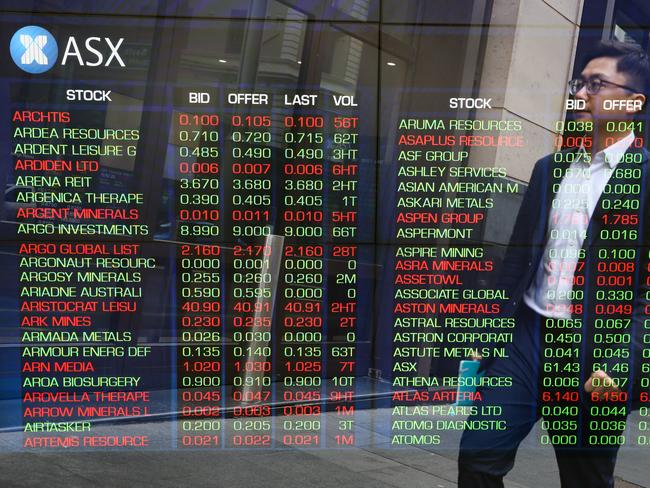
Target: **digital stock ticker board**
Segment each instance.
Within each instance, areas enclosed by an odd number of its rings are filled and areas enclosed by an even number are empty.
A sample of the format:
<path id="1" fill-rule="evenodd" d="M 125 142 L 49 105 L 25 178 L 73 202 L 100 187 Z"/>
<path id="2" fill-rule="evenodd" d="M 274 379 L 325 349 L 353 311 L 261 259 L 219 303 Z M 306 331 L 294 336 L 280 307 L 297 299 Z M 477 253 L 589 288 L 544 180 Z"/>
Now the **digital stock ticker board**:
<path id="1" fill-rule="evenodd" d="M 581 105 L 596 82 L 581 75 L 587 45 L 603 38 L 603 26 L 549 25 L 532 17 L 513 23 L 499 18 L 490 1 L 439 2 L 352 0 L 273 1 L 263 2 L 3 2 L 0 21 L 2 68 L 0 75 L 0 220 L 1 304 L 0 419 L 4 450 L 115 450 L 328 448 L 425 446 L 456 450 L 463 432 L 503 433 L 514 420 L 503 412 L 517 375 L 494 373 L 494 364 L 512 364 L 530 373 L 539 422 L 524 443 L 529 447 L 591 445 L 642 449 L 649 443 L 650 315 L 645 115 L 630 89 L 596 116 L 594 107 Z M 528 332 L 537 347 L 522 358 L 514 344 Z M 571 78 L 580 79 L 573 97 L 566 90 Z"/>

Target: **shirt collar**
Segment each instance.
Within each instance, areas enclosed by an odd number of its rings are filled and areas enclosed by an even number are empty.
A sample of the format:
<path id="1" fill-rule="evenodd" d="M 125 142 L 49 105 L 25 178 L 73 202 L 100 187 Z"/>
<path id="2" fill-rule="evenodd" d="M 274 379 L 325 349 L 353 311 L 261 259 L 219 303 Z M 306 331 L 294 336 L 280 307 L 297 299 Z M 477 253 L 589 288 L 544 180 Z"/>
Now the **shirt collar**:
<path id="1" fill-rule="evenodd" d="M 625 137 L 595 154 L 591 162 L 600 161 L 605 162 L 613 170 L 623 157 L 625 153 L 633 143 L 635 138 L 634 132 L 630 130 L 630 133 Z M 587 152 L 583 144 L 581 145 L 578 151 L 580 155 L 585 156 Z"/>

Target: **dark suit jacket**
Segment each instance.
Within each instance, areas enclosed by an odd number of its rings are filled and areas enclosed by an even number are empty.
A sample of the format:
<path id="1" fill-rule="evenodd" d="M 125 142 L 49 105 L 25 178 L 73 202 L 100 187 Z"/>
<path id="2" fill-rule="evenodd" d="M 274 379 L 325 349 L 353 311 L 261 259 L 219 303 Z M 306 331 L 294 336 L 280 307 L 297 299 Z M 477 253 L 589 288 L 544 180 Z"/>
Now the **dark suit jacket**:
<path id="1" fill-rule="evenodd" d="M 650 192 L 647 150 L 631 148 L 617 166 L 599 200 L 589 223 L 582 249 L 584 258 L 580 259 L 574 278 L 574 290 L 583 290 L 583 299 L 574 301 L 575 310 L 572 316 L 583 320 L 583 334 L 588 342 L 586 352 L 590 354 L 591 348 L 603 346 L 593 343 L 594 322 L 596 318 L 609 318 L 615 316 L 631 319 L 632 323 L 628 332 L 632 333 L 629 358 L 610 358 L 606 362 L 611 365 L 626 359 L 631 369 L 638 370 L 643 347 L 643 324 L 646 317 L 650 318 L 650 306 L 645 294 L 650 291 L 648 280 L 650 229 Z M 502 305 L 505 315 L 512 315 L 521 303 L 525 292 L 534 278 L 544 253 L 550 209 L 554 197 L 553 186 L 562 181 L 563 171 L 571 165 L 565 160 L 576 152 L 562 151 L 563 157 L 549 155 L 539 160 L 535 166 L 516 221 L 506 254 L 497 286 L 507 290 L 509 300 Z M 636 253 L 632 282 L 628 289 L 632 289 L 632 297 L 628 300 L 603 301 L 602 291 L 608 289 L 602 285 L 613 272 L 601 263 L 614 262 L 617 249 L 634 249 Z M 626 305 L 617 312 L 615 308 L 604 316 L 602 307 L 596 315 L 598 304 L 613 304 Z M 618 330 L 602 329 L 598 332 L 622 332 Z M 632 379 L 637 384 L 640 376 L 637 372 Z M 566 162 L 555 162 L 562 159 Z"/>

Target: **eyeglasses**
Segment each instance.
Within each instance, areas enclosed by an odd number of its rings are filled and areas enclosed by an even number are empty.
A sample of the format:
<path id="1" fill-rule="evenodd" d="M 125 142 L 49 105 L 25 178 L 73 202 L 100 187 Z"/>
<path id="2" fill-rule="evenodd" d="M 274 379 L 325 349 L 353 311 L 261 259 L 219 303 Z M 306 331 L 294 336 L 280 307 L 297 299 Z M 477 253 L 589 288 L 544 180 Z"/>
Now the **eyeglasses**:
<path id="1" fill-rule="evenodd" d="M 604 85 L 610 85 L 625 89 L 634 92 L 639 92 L 637 89 L 598 78 L 591 78 L 587 80 L 581 78 L 577 78 L 568 82 L 569 92 L 573 97 L 585 86 L 589 95 L 596 95 L 602 89 Z"/>

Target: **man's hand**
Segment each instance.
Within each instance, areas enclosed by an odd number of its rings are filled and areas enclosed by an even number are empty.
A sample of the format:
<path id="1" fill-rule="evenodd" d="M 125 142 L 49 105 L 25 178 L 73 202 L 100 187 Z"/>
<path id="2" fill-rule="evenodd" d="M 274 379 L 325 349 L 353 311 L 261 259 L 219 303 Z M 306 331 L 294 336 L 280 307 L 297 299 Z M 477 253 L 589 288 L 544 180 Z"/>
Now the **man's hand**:
<path id="1" fill-rule="evenodd" d="M 616 383 L 616 380 L 608 376 L 607 373 L 601 370 L 598 370 L 593 372 L 585 383 L 584 388 L 587 393 L 594 393 L 599 394 L 607 392 L 616 392 L 620 391 Z"/>

